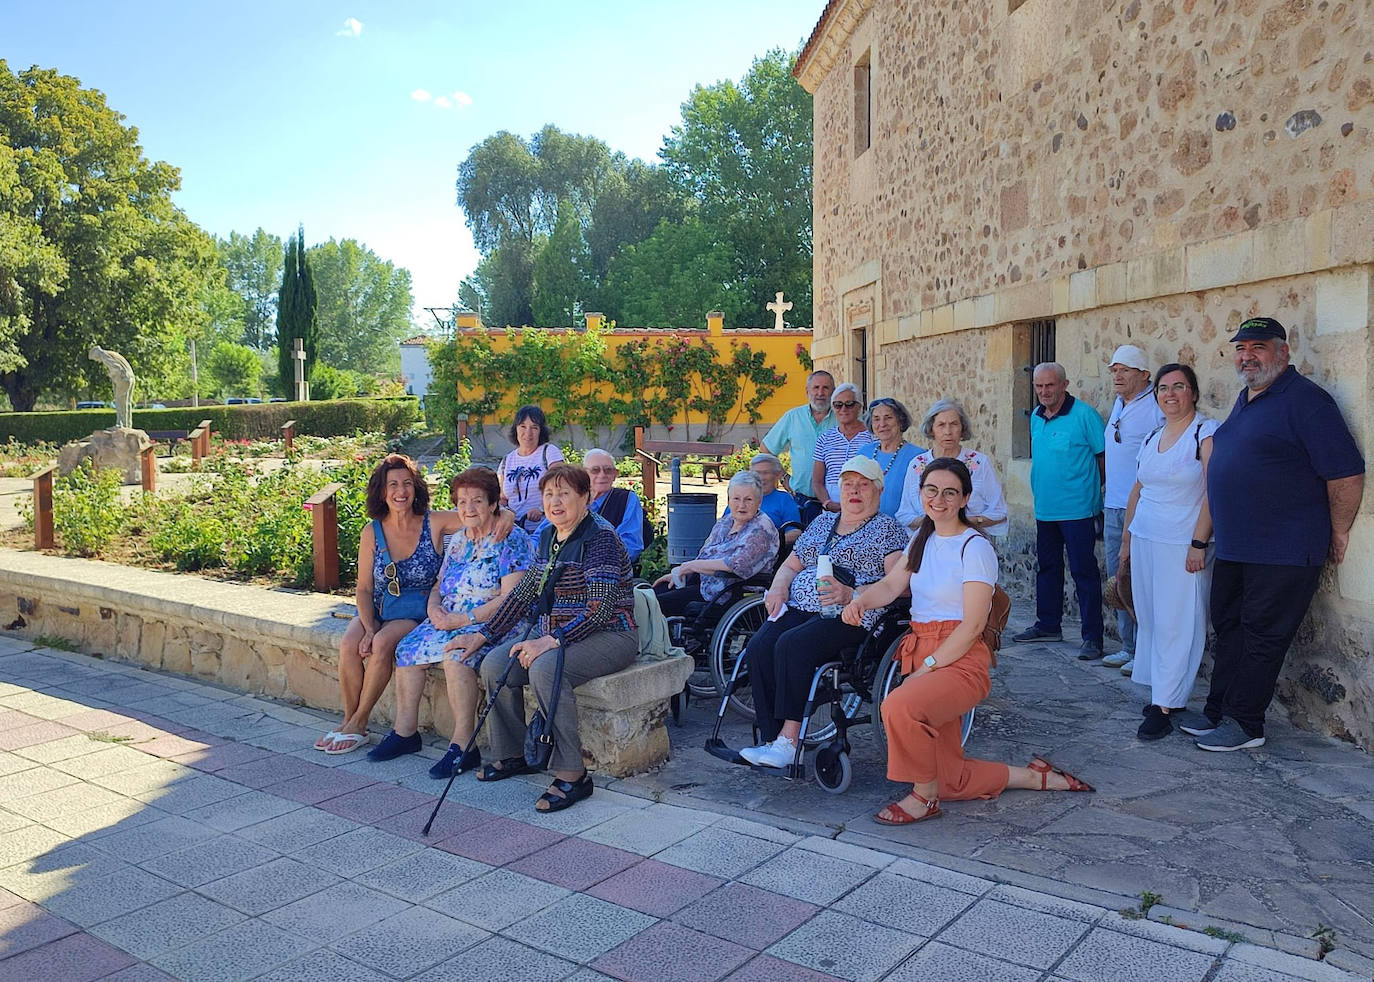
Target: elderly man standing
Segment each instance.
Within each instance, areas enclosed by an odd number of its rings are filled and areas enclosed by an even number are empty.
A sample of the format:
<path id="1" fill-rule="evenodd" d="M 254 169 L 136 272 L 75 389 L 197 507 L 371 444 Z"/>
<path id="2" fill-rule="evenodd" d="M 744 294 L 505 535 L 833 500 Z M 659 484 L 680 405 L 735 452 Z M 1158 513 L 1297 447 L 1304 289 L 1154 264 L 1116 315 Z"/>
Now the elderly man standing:
<path id="1" fill-rule="evenodd" d="M 1364 461 L 1331 395 L 1291 367 L 1285 328 L 1273 318 L 1257 317 L 1244 321 L 1233 339 L 1236 371 L 1246 386 L 1214 436 L 1206 487 L 1214 524 L 1216 552 L 1210 607 L 1217 648 L 1204 713 L 1185 713 L 1179 725 L 1203 750 L 1230 751 L 1259 747 L 1265 743 L 1264 720 L 1285 656 L 1315 593 L 1324 561 L 1342 562 L 1364 487 Z"/>
<path id="2" fill-rule="evenodd" d="M 1120 345 L 1114 353 L 1109 368 L 1116 397 L 1107 421 L 1105 435 L 1104 540 L 1106 569 L 1110 572 L 1118 568 L 1125 517 L 1131 491 L 1136 478 L 1138 452 L 1145 438 L 1165 422 L 1154 395 L 1146 353 L 1135 345 Z M 1103 663 L 1129 674 L 1133 664 L 1135 648 L 1135 622 L 1127 611 L 1116 611 L 1116 621 L 1122 645 L 1120 652 L 1104 657 Z"/>
<path id="3" fill-rule="evenodd" d="M 818 370 L 809 374 L 806 386 L 807 404 L 788 410 L 763 438 L 763 451 L 779 456 L 790 448 L 792 477 L 791 490 L 800 511 L 802 528 L 807 525 L 823 510 L 811 484 L 816 443 L 823 432 L 836 426 L 836 418 L 831 406 L 831 397 L 835 385 L 833 377 L 829 372 Z"/>
<path id="4" fill-rule="evenodd" d="M 1015 642 L 1062 641 L 1064 554 L 1074 581 L 1081 618 L 1080 660 L 1094 660 L 1103 657 L 1102 582 L 1095 555 L 1096 517 L 1102 510 L 1104 423 L 1096 408 L 1068 394 L 1067 374 L 1061 365 L 1052 362 L 1037 364 L 1032 377 L 1038 405 L 1031 417 L 1031 482 L 1037 530 L 1037 620 L 1032 627 L 1012 637 Z"/>

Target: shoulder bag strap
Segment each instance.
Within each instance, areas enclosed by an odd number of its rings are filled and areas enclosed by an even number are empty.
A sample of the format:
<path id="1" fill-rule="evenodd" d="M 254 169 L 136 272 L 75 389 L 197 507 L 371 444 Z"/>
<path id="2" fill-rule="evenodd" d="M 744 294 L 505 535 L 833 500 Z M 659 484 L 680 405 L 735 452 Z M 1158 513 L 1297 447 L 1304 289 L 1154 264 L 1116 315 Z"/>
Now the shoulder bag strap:
<path id="1" fill-rule="evenodd" d="M 372 523 L 374 534 L 374 548 L 380 557 L 384 565 L 391 561 L 387 544 L 381 521 L 374 519 Z"/>

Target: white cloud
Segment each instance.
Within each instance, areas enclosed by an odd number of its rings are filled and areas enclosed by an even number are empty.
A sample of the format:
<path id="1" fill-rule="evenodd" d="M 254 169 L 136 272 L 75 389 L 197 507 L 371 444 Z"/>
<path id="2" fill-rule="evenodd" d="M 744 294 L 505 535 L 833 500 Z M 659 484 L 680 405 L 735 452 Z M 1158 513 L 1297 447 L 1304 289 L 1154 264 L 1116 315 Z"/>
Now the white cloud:
<path id="1" fill-rule="evenodd" d="M 468 94 L 460 90 L 455 92 L 449 97 L 455 105 L 466 107 L 472 105 L 472 97 Z"/>
<path id="2" fill-rule="evenodd" d="M 434 105 L 439 108 L 444 109 L 452 108 L 452 103 L 447 96 L 440 96 L 434 99 Z"/>
<path id="3" fill-rule="evenodd" d="M 356 37 L 360 35 L 363 28 L 363 23 L 359 20 L 350 16 L 343 23 L 342 29 L 336 31 L 336 36 L 352 37 Z"/>
<path id="4" fill-rule="evenodd" d="M 430 92 L 422 88 L 416 88 L 410 95 L 411 99 L 418 102 L 428 102 L 433 98 Z"/>

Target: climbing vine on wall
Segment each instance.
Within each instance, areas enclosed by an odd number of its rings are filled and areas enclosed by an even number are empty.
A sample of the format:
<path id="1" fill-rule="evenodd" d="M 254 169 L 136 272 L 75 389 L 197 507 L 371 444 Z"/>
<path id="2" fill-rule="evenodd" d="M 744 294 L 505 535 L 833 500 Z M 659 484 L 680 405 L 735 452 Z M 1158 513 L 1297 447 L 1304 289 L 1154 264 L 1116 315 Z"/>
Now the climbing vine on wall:
<path id="1" fill-rule="evenodd" d="M 689 413 L 706 419 L 696 437 L 710 441 L 729 426 L 741 422 L 758 423 L 760 407 L 787 379 L 767 362 L 764 352 L 754 350 L 746 343 L 733 343 L 723 351 L 703 338 L 636 339 L 613 350 L 606 343 L 607 330 L 556 332 L 527 329 L 507 329 L 508 346 L 499 349 L 486 332 L 459 335 L 456 340 L 431 344 L 429 355 L 434 381 L 426 403 L 432 424 L 455 435 L 459 414 L 466 414 L 470 422 L 504 423 L 522 403 L 540 403 L 554 429 L 577 425 L 591 430 L 616 425 L 683 425 L 685 439 L 693 436 Z"/>

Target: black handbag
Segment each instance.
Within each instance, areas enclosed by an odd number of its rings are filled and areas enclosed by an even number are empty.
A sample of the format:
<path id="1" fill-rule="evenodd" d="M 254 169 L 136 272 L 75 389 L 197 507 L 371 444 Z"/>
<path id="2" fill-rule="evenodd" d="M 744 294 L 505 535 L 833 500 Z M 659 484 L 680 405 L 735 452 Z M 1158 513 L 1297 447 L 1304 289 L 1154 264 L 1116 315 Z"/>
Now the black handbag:
<path id="1" fill-rule="evenodd" d="M 560 642 L 555 650 L 556 664 L 550 703 L 546 708 L 536 691 L 536 698 L 540 704 L 533 713 L 526 730 L 524 742 L 524 756 L 526 764 L 532 769 L 543 770 L 547 768 L 554 748 L 555 738 L 551 723 L 556 714 L 564 666 L 564 649 L 560 635 L 553 635 Z"/>

